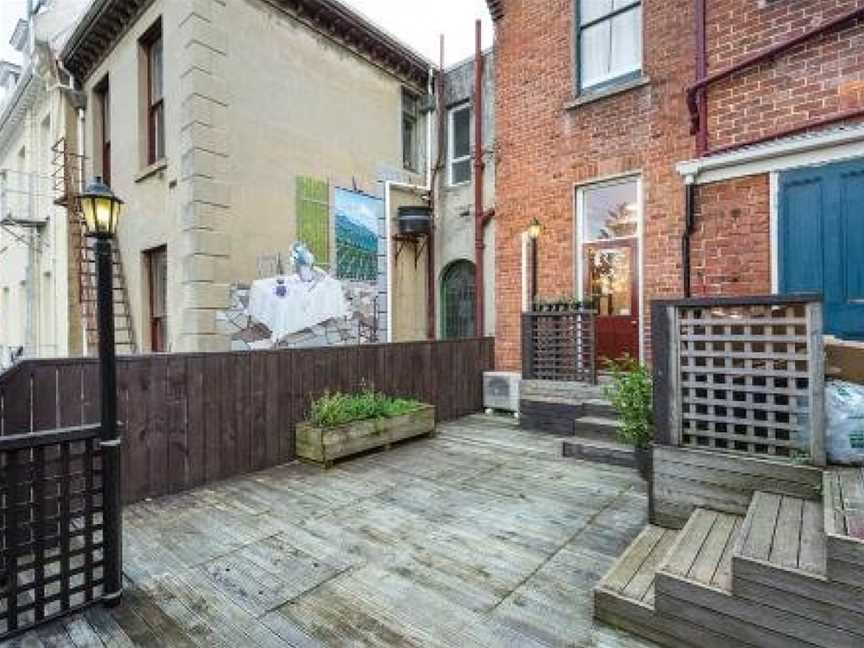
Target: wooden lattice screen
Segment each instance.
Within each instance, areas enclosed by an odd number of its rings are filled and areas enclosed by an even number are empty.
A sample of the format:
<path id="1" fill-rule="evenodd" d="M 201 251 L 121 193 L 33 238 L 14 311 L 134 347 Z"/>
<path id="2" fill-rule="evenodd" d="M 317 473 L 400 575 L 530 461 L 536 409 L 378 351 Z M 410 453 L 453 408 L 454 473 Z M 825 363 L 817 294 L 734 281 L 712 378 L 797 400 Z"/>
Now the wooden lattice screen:
<path id="1" fill-rule="evenodd" d="M 66 614 L 101 599 L 103 586 L 102 465 L 98 425 L 68 430 L 0 437 L 0 552 L 0 640 L 48 620 Z"/>
<path id="2" fill-rule="evenodd" d="M 595 352 L 596 346 L 595 314 L 591 311 L 577 310 L 553 312 L 536 311 L 523 313 L 522 326 L 522 343 L 523 379 L 587 382 L 595 385 L 597 381 Z"/>
<path id="3" fill-rule="evenodd" d="M 785 302 L 774 299 L 765 304 L 754 300 L 736 303 L 726 300 L 683 303 L 671 307 L 672 399 L 671 413 L 675 436 L 681 445 L 722 451 L 793 459 L 809 457 L 815 464 L 824 464 L 824 372 L 821 303 L 798 300 Z"/>

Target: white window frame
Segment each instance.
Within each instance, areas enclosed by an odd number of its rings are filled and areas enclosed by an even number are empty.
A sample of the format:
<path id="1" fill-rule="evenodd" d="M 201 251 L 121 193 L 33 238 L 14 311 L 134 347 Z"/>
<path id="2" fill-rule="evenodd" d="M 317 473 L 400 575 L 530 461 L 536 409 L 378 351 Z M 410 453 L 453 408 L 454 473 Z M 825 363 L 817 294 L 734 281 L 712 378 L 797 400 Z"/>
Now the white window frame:
<path id="1" fill-rule="evenodd" d="M 448 153 L 447 157 L 448 175 L 448 184 L 450 187 L 463 186 L 471 183 L 473 176 L 473 172 L 469 171 L 469 178 L 465 181 L 454 183 L 453 176 L 454 165 L 463 162 L 468 161 L 470 170 L 471 152 L 470 138 L 472 109 L 470 102 L 466 102 L 452 107 L 448 110 Z M 454 126 L 455 114 L 467 109 L 469 117 L 469 151 L 467 155 L 458 157 L 454 157 L 455 146 L 454 145 L 454 139 L 455 131 Z"/>
<path id="2" fill-rule="evenodd" d="M 573 54 L 575 62 L 574 70 L 576 90 L 577 95 L 594 93 L 619 84 L 630 82 L 642 76 L 644 72 L 644 61 L 645 47 L 644 36 L 645 14 L 645 0 L 633 0 L 623 7 L 614 10 L 603 16 L 592 21 L 586 25 L 582 25 L 581 14 L 581 0 L 573 0 L 573 10 L 575 33 L 575 43 L 573 47 Z M 620 74 L 609 74 L 593 82 L 589 85 L 585 85 L 582 70 L 582 33 L 585 29 L 597 24 L 612 20 L 615 16 L 632 10 L 638 6 L 640 11 L 640 21 L 639 28 L 643 35 L 641 48 L 639 54 L 639 66 L 630 71 Z"/>
<path id="3" fill-rule="evenodd" d="M 638 299 L 639 334 L 638 339 L 640 362 L 647 362 L 645 355 L 646 346 L 645 317 L 646 309 L 644 288 L 645 276 L 644 249 L 644 203 L 643 178 L 641 170 L 596 179 L 574 185 L 574 198 L 575 226 L 573 230 L 573 244 L 576 288 L 574 292 L 579 300 L 584 300 L 584 278 L 585 274 L 583 248 L 583 244 L 595 242 L 586 240 L 587 218 L 585 207 L 585 196 L 590 190 L 623 183 L 635 182 L 637 199 L 638 218 L 637 235 L 630 237 L 608 239 L 612 242 L 633 239 L 637 240 Z"/>

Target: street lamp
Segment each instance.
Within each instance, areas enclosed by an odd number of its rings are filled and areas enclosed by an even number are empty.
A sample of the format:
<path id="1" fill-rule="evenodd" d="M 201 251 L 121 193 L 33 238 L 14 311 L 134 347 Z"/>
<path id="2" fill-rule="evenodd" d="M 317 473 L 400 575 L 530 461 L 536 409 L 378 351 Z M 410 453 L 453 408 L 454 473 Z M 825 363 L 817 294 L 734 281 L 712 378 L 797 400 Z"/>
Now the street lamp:
<path id="1" fill-rule="evenodd" d="M 528 235 L 531 241 L 532 246 L 531 287 L 531 309 L 534 309 L 536 305 L 538 277 L 538 240 L 542 232 L 542 225 L 535 216 L 528 228 Z"/>
<path id="2" fill-rule="evenodd" d="M 80 196 L 87 237 L 94 238 L 97 285 L 97 304 L 99 355 L 101 386 L 101 433 L 103 501 L 103 554 L 104 568 L 103 603 L 113 607 L 119 603 L 122 595 L 122 528 L 120 435 L 117 424 L 117 393 L 113 293 L 113 260 L 111 239 L 115 236 L 123 203 L 100 178 L 96 177 Z"/>

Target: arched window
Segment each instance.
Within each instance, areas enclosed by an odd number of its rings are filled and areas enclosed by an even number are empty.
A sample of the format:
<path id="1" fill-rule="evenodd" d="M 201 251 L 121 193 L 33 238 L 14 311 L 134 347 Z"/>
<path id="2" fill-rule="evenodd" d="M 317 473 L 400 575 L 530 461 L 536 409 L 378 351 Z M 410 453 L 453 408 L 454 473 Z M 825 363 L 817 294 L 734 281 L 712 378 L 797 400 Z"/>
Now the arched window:
<path id="1" fill-rule="evenodd" d="M 476 306 L 475 281 L 475 265 L 469 261 L 461 260 L 449 265 L 443 272 L 441 294 L 443 325 L 442 330 L 444 339 L 471 337 L 476 335 L 475 310 Z"/>

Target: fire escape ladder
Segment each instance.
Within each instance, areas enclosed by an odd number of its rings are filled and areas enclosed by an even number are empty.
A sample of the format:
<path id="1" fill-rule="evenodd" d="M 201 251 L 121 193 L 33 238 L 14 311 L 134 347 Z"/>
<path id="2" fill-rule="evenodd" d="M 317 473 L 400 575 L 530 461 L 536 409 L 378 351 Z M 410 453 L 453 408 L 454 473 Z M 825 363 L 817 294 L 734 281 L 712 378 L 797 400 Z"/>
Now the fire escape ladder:
<path id="1" fill-rule="evenodd" d="M 73 257 L 74 270 L 77 276 L 81 321 L 87 344 L 87 353 L 94 356 L 98 348 L 97 307 L 95 252 L 93 241 L 87 237 L 79 193 L 84 164 L 81 156 L 67 150 L 65 139 L 61 138 L 54 146 L 54 186 L 57 204 L 66 207 L 70 225 L 70 253 Z M 113 244 L 113 288 L 116 350 L 118 354 L 137 354 L 128 290 L 119 245 Z"/>

